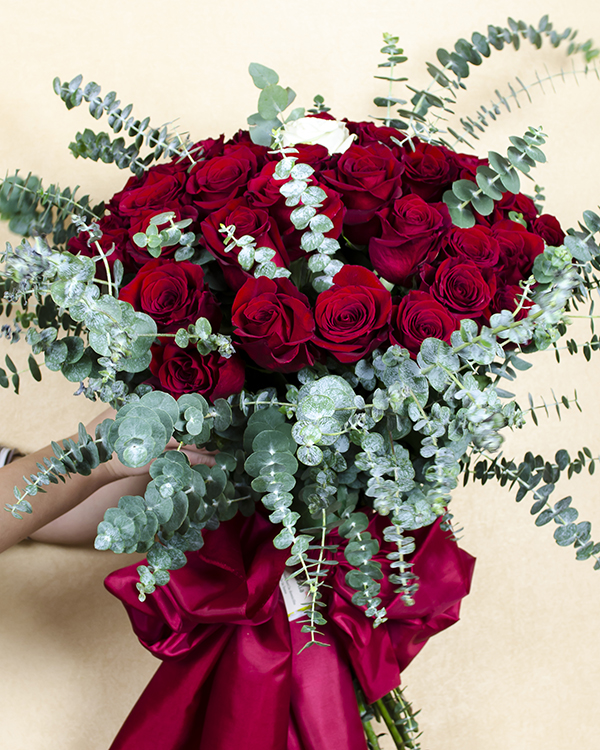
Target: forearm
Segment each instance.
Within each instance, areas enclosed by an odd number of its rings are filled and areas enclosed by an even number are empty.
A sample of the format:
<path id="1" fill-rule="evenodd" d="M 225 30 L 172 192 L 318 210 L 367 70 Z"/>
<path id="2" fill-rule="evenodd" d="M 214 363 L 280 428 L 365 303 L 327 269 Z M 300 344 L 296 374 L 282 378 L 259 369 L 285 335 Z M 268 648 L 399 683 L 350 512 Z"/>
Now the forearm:
<path id="1" fill-rule="evenodd" d="M 73 475 L 64 482 L 49 485 L 43 488 L 47 491 L 27 498 L 33 509 L 32 514 L 23 514 L 23 520 L 16 519 L 2 508 L 6 505 L 16 503 L 12 490 L 15 485 L 22 489 L 25 484 L 23 476 L 27 477 L 38 472 L 37 463 L 43 463 L 43 459 L 54 454 L 49 446 L 0 468 L 0 553 L 30 535 L 38 529 L 70 510 L 98 489 L 116 478 L 114 470 L 109 464 L 102 464 L 92 471 L 90 476 Z"/>

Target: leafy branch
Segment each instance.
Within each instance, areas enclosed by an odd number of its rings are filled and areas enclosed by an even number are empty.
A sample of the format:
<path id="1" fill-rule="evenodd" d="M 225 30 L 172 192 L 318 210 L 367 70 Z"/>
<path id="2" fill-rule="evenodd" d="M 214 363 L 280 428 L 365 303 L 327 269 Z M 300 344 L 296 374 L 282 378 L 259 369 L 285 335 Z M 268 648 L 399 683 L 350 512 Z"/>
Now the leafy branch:
<path id="1" fill-rule="evenodd" d="M 568 28 L 561 32 L 555 30 L 547 15 L 544 15 L 536 27 L 521 20 L 508 19 L 507 26 L 488 25 L 487 34 L 476 32 L 472 34 L 471 41 L 461 38 L 454 44 L 454 51 L 450 52 L 443 48 L 438 49 L 437 57 L 442 69 L 431 63 L 426 63 L 427 72 L 440 87 L 439 92 L 433 93 L 428 89 L 424 90 L 410 89 L 415 93 L 411 101 L 414 108 L 414 113 L 424 117 L 431 108 L 437 108 L 453 114 L 453 110 L 447 105 L 455 103 L 458 91 L 465 88 L 463 80 L 469 76 L 471 66 L 478 66 L 491 55 L 492 49 L 501 50 L 510 45 L 519 50 L 522 41 L 527 41 L 539 50 L 542 46 L 544 37 L 548 39 L 552 47 L 557 48 L 564 42 L 568 42 L 567 55 L 582 54 L 587 64 L 599 56 L 600 50 L 595 48 L 591 39 L 581 44 L 575 41 L 578 32 Z M 446 96 L 440 96 L 443 90 Z"/>
<path id="2" fill-rule="evenodd" d="M 527 175 L 536 162 L 545 163 L 546 157 L 539 147 L 545 144 L 546 136 L 542 130 L 530 127 L 522 138 L 510 136 L 511 145 L 508 149 L 506 157 L 493 151 L 488 152 L 489 166 L 478 166 L 476 174 L 476 181 L 461 179 L 454 182 L 451 190 L 444 192 L 443 201 L 447 205 L 453 224 L 466 229 L 475 225 L 473 210 L 486 217 L 494 210 L 494 203 L 502 198 L 503 192 L 519 193 L 520 181 L 518 171 Z"/>
<path id="3" fill-rule="evenodd" d="M 516 77 L 517 86 L 513 87 L 511 83 L 507 84 L 509 92 L 503 95 L 497 88 L 495 92 L 495 98 L 491 99 L 489 106 L 481 105 L 474 116 L 461 117 L 460 122 L 464 131 L 475 140 L 479 139 L 477 132 L 483 133 L 490 124 L 488 120 L 495 121 L 501 114 L 503 109 L 511 113 L 511 102 L 519 108 L 522 108 L 518 96 L 525 94 L 529 102 L 532 103 L 531 90 L 537 87 L 545 94 L 544 84 L 550 84 L 555 92 L 554 81 L 560 79 L 565 83 L 567 77 L 573 77 L 577 82 L 577 75 L 587 76 L 592 73 L 600 80 L 600 72 L 595 61 L 579 70 L 574 67 L 570 70 L 561 69 L 558 73 L 550 73 L 546 68 L 546 75 L 541 78 L 536 71 L 536 80 L 528 84 L 524 83 L 520 78 Z M 449 147 L 453 148 L 458 142 L 472 145 L 448 126 L 447 131 L 455 138 L 455 143 Z"/>
<path id="4" fill-rule="evenodd" d="M 115 164 L 120 169 L 128 168 L 136 175 L 141 175 L 150 164 L 162 157 L 186 157 L 193 161 L 189 136 L 183 138 L 179 133 L 169 131 L 168 123 L 157 128 L 151 126 L 149 117 L 140 120 L 132 116 L 133 105 L 122 106 L 114 90 L 102 97 L 101 88 L 96 82 L 90 82 L 82 88 L 83 75 L 79 75 L 68 82 L 62 82 L 57 76 L 53 82 L 53 89 L 69 109 L 80 106 L 84 101 L 89 103 L 89 112 L 94 119 L 98 120 L 106 113 L 109 127 L 116 133 L 125 132 L 134 141 L 128 145 L 122 136 L 113 140 L 110 135 L 104 132 L 97 133 L 87 128 L 83 133 L 77 132 L 75 140 L 69 147 L 74 156 Z M 152 151 L 144 157 L 139 156 L 144 142 Z"/>
<path id="5" fill-rule="evenodd" d="M 520 502 L 528 493 L 533 493 L 534 502 L 531 508 L 531 514 L 537 516 L 535 522 L 537 526 L 542 526 L 554 520 L 558 527 L 553 534 L 558 546 L 575 546 L 577 560 L 595 559 L 594 570 L 600 570 L 600 543 L 594 543 L 591 538 L 591 524 L 586 521 L 575 523 L 579 515 L 577 510 L 571 506 L 572 497 L 565 497 L 552 506 L 547 502 L 564 470 L 570 479 L 574 473 L 580 473 L 589 459 L 588 472 L 593 475 L 598 457 L 594 458 L 587 447 L 578 452 L 577 458 L 571 460 L 568 452 L 562 448 L 556 453 L 554 462 L 547 461 L 540 455 L 535 456 L 529 451 L 518 465 L 513 461 L 499 456 L 493 458 L 484 454 L 471 471 L 469 457 L 464 466 L 464 486 L 468 481 L 470 476 L 484 484 L 491 478 L 495 478 L 504 487 L 507 483 L 511 489 L 518 484 L 516 501 Z"/>
<path id="6" fill-rule="evenodd" d="M 536 426 L 539 425 L 536 411 L 542 409 L 545 411 L 546 417 L 550 417 L 549 407 L 555 409 L 555 410 L 560 421 L 561 417 L 561 406 L 567 409 L 570 409 L 571 404 L 575 404 L 580 413 L 582 410 L 578 400 L 577 392 L 575 389 L 573 399 L 568 399 L 564 394 L 559 400 L 552 389 L 553 403 L 547 404 L 543 396 L 541 396 L 542 404 L 534 405 L 533 397 L 528 393 L 528 400 L 530 405 L 529 409 L 522 410 L 524 415 L 530 412 L 532 420 Z"/>
<path id="7" fill-rule="evenodd" d="M 43 188 L 41 179 L 29 173 L 24 179 L 17 172 L 0 180 L 0 218 L 9 222 L 9 229 L 19 235 L 28 236 L 33 234 L 52 235 L 55 245 L 64 245 L 76 232 L 76 228 L 67 223 L 74 211 L 91 220 L 99 218 L 104 210 L 104 203 L 92 207 L 89 196 L 76 197 L 79 187 L 61 189 L 52 183 L 47 190 Z"/>

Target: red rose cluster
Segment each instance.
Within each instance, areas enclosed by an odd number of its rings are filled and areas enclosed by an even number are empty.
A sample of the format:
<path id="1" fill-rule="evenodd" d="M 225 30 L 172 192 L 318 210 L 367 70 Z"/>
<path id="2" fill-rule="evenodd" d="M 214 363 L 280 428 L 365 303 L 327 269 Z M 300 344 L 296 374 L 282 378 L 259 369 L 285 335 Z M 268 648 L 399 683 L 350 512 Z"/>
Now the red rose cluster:
<path id="1" fill-rule="evenodd" d="M 142 177 L 132 177 L 122 191 L 113 196 L 100 223 L 103 251 L 115 248 L 108 261 L 121 260 L 127 276 L 119 297 L 156 320 L 160 340 L 153 348 L 152 383 L 175 396 L 196 391 L 214 400 L 242 390 L 245 365 L 288 374 L 331 356 L 342 363 L 353 364 L 377 348 L 399 343 L 415 357 L 425 337 L 447 340 L 465 317 L 484 325 L 495 312 L 516 307 L 520 281 L 526 278 L 545 243 L 560 246 L 565 236 L 554 216 L 539 215 L 531 198 L 506 192 L 488 217 L 476 215 L 477 225 L 467 230 L 453 226 L 441 196 L 457 179 L 474 179 L 480 159 L 416 140 L 398 146 L 399 131 L 369 123 L 346 123 L 356 141 L 342 154 L 330 155 L 322 145 L 298 145 L 298 162 L 311 164 L 315 171 L 308 183 L 321 188 L 327 196 L 318 212 L 327 216 L 334 227 L 326 234 L 342 245 L 337 257 L 346 264 L 335 276 L 331 288 L 317 295 L 309 283 L 299 287 L 288 278 L 253 277 L 237 263 L 236 248 L 226 251 L 220 226 L 234 224 L 236 237 L 251 235 L 259 246 L 274 250 L 273 263 L 286 268 L 308 255 L 300 247 L 301 232 L 295 228 L 274 172 L 278 156 L 253 143 L 245 130 L 228 141 L 210 139 L 196 144 L 199 157 L 152 166 Z M 172 210 L 177 220 L 192 219 L 190 228 L 219 265 L 226 287 L 217 300 L 198 264 L 173 259 L 174 248 L 166 248 L 158 261 L 133 242 L 133 235 L 146 230 L 153 215 Z M 194 322 L 199 317 L 208 318 L 215 332 L 231 333 L 237 353 L 227 360 L 215 353 L 203 356 L 192 346 L 180 350 L 167 335 Z M 70 251 L 94 254 L 82 234 L 70 242 Z M 293 279 L 307 279 L 307 273 L 294 273 Z"/>

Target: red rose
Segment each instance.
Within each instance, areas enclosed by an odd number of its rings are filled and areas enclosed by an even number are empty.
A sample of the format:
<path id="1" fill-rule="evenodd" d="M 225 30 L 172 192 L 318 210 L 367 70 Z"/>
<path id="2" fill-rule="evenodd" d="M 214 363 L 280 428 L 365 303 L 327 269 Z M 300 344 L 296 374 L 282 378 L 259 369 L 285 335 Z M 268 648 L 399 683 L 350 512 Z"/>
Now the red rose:
<path id="1" fill-rule="evenodd" d="M 544 242 L 542 238 L 529 232 L 520 223 L 508 220 L 504 220 L 492 225 L 492 231 L 500 246 L 500 264 L 499 275 L 506 284 L 516 284 L 529 276 L 535 258 L 544 251 Z"/>
<path id="2" fill-rule="evenodd" d="M 367 244 L 373 228 L 377 226 L 376 213 L 401 194 L 401 177 L 404 167 L 387 146 L 376 142 L 361 146 L 354 144 L 339 157 L 336 169 L 326 170 L 319 175 L 340 195 L 347 210 L 345 221 L 345 233 L 351 241 L 357 244 Z"/>
<path id="3" fill-rule="evenodd" d="M 403 181 L 405 192 L 409 189 L 411 193 L 417 195 L 427 202 L 439 201 L 452 182 L 458 178 L 458 170 L 454 161 L 454 154 L 442 146 L 437 146 L 422 142 L 417 139 L 412 139 L 412 144 L 405 144 L 405 170 Z"/>
<path id="4" fill-rule="evenodd" d="M 497 291 L 490 307 L 492 313 L 498 313 L 505 309 L 514 312 L 521 300 L 524 291 L 519 285 L 509 285 L 501 288 Z M 532 299 L 528 299 L 522 306 L 517 315 L 517 321 L 526 317 L 533 303 Z"/>
<path id="5" fill-rule="evenodd" d="M 412 277 L 421 265 L 434 259 L 438 253 L 440 238 L 451 224 L 446 204 L 428 204 L 417 195 L 409 195 L 395 201 L 393 206 L 380 212 L 383 236 L 371 239 L 369 246 L 369 256 L 376 271 L 384 278 L 393 283 L 407 285 Z"/>
<path id="6" fill-rule="evenodd" d="M 235 225 L 235 238 L 240 238 L 245 235 L 251 235 L 256 241 L 256 247 L 267 247 L 276 251 L 272 261 L 281 267 L 289 267 L 289 258 L 284 246 L 276 223 L 265 210 L 252 208 L 246 198 L 239 198 L 229 203 L 222 209 L 213 213 L 201 223 L 201 229 L 207 249 L 217 260 L 222 269 L 228 285 L 235 290 L 239 289 L 251 275 L 242 269 L 237 260 L 239 248 L 235 245 L 226 253 L 224 247 L 224 235 L 218 231 L 222 224 L 226 226 Z"/>
<path id="7" fill-rule="evenodd" d="M 307 255 L 300 245 L 302 234 L 307 230 L 296 230 L 290 218 L 291 214 L 295 207 L 286 206 L 286 200 L 280 191 L 281 186 L 290 180 L 277 180 L 273 178 L 276 162 L 270 162 L 248 183 L 248 190 L 245 196 L 249 205 L 255 208 L 265 208 L 277 224 L 282 239 L 291 261 Z M 341 235 L 346 210 L 338 194 L 329 187 L 319 183 L 313 176 L 309 180 L 309 185 L 319 187 L 325 191 L 326 197 L 318 210 L 319 214 L 327 216 L 333 223 L 333 228 L 325 233 L 326 237 L 336 239 Z"/>
<path id="8" fill-rule="evenodd" d="M 522 215 L 529 226 L 535 219 L 537 215 L 537 210 L 532 199 L 520 193 L 516 194 L 505 192 L 501 200 L 494 204 L 494 210 L 488 218 L 492 223 L 496 223 L 504 219 L 510 220 L 509 213 L 514 212 Z"/>
<path id="9" fill-rule="evenodd" d="M 457 170 L 457 175 L 454 179 L 468 179 L 475 182 L 477 169 L 480 166 L 489 166 L 489 163 L 487 159 L 481 159 L 475 155 L 451 152 L 451 158 Z"/>
<path id="10" fill-rule="evenodd" d="M 400 345 L 407 349 L 414 359 L 419 352 L 422 343 L 426 338 L 433 337 L 449 343 L 452 332 L 458 328 L 459 320 L 453 315 L 429 293 L 422 291 L 412 290 L 393 307 L 390 338 L 391 343 Z"/>
<path id="11" fill-rule="evenodd" d="M 126 270 L 133 270 L 136 266 L 128 259 L 127 250 L 129 239 L 128 231 L 121 218 L 107 213 L 98 223 L 102 236 L 99 241 L 102 251 L 107 255 L 112 249 L 113 251 L 108 257 L 108 263 L 111 268 L 116 260 L 122 261 Z M 70 239 L 68 243 L 68 251 L 74 254 L 82 254 L 88 257 L 100 257 L 96 244 L 90 241 L 90 236 L 85 230 Z M 96 264 L 96 275 L 100 278 L 105 279 L 106 275 L 103 261 Z"/>
<path id="12" fill-rule="evenodd" d="M 187 182 L 186 188 L 194 204 L 204 215 L 222 208 L 231 200 L 240 196 L 245 190 L 248 182 L 258 170 L 258 158 L 251 148 L 242 144 L 230 147 L 227 154 L 200 162 L 194 166 Z"/>
<path id="13" fill-rule="evenodd" d="M 189 165 L 184 162 L 172 162 L 151 167 L 142 177 L 133 177 L 128 181 L 123 190 L 113 196 L 110 202 L 111 210 L 121 216 L 136 217 L 151 210 L 155 214 L 163 212 L 166 204 L 176 201 L 183 203 L 187 197 L 185 193 L 185 184 L 187 177 L 186 170 Z"/>
<path id="14" fill-rule="evenodd" d="M 132 218 L 128 231 L 129 239 L 126 245 L 125 250 L 130 267 L 140 268 L 145 263 L 153 259 L 146 247 L 140 247 L 132 240 L 135 234 L 145 232 L 150 224 L 151 219 L 160 213 L 167 212 L 175 213 L 172 221 L 176 222 L 185 219 L 197 220 L 198 214 L 197 209 L 193 206 L 175 202 L 163 204 L 160 209 L 154 208 L 144 210 Z M 172 259 L 177 251 L 177 244 L 163 248 L 161 252 L 160 260 Z M 157 226 L 159 230 L 166 229 L 171 223 L 167 221 Z M 189 227 L 184 231 L 190 231 Z"/>
<path id="15" fill-rule="evenodd" d="M 174 332 L 181 327 L 186 328 L 200 317 L 205 317 L 210 321 L 213 329 L 218 331 L 221 318 L 220 310 L 217 302 L 204 282 L 204 275 L 201 267 L 192 263 L 168 261 L 158 258 L 147 263 L 140 269 L 133 280 L 120 290 L 119 298 L 131 304 L 135 310 L 148 314 L 157 324 L 159 332 Z"/>
<path id="16" fill-rule="evenodd" d="M 428 291 L 450 312 L 461 317 L 476 318 L 485 313 L 496 291 L 496 279 L 488 269 L 480 269 L 473 262 L 457 258 L 451 258 L 442 262 L 437 269 L 430 287 Z"/>
<path id="17" fill-rule="evenodd" d="M 564 241 L 565 235 L 558 221 L 554 216 L 547 214 L 543 214 L 533 221 L 532 232 L 542 238 L 547 245 L 555 247 L 561 246 Z"/>
<path id="18" fill-rule="evenodd" d="M 388 337 L 392 303 L 390 294 L 372 272 L 360 266 L 345 265 L 333 278 L 334 283 L 331 288 L 319 294 L 315 308 L 316 331 L 314 340 L 317 345 L 331 354 L 341 362 L 356 362 L 371 352 Z"/>
<path id="19" fill-rule="evenodd" d="M 326 147 L 320 144 L 308 144 L 296 143 L 293 148 L 298 152 L 292 155 L 297 157 L 297 163 L 310 164 L 316 171 L 320 171 L 332 162 L 332 156 Z M 280 153 L 273 153 L 267 156 L 268 160 L 279 162 L 281 158 Z"/>
<path id="20" fill-rule="evenodd" d="M 453 227 L 443 239 L 442 247 L 447 256 L 470 260 L 480 267 L 493 267 L 498 263 L 500 255 L 500 248 L 490 229 L 484 226 L 477 225 L 467 229 Z"/>
<path id="21" fill-rule="evenodd" d="M 362 146 L 373 143 L 381 143 L 387 146 L 401 162 L 404 160 L 404 153 L 397 141 L 401 142 L 405 139 L 405 135 L 396 128 L 385 126 L 379 126 L 372 122 L 354 122 L 345 120 L 349 132 L 356 135 L 358 140 L 358 145 Z"/>
<path id="22" fill-rule="evenodd" d="M 270 279 L 266 277 L 249 278 L 236 295 L 232 309 L 232 320 L 235 338 L 240 342 L 240 346 L 258 366 L 281 372 L 296 372 L 305 366 L 314 364 L 314 357 L 309 349 L 315 326 L 312 312 L 308 299 L 286 278 Z"/>
<path id="23" fill-rule="evenodd" d="M 234 156 L 242 149 L 249 149 L 255 155 L 257 162 L 257 169 L 261 170 L 269 154 L 269 148 L 252 142 L 249 132 L 240 130 L 237 138 L 235 136 L 224 144 L 223 155 L 228 156 Z"/>
<path id="24" fill-rule="evenodd" d="M 153 378 L 150 383 L 176 398 L 185 393 L 198 393 L 213 401 L 219 398 L 225 398 L 242 390 L 244 383 L 244 364 L 240 357 L 234 355 L 227 359 L 214 352 L 204 356 L 200 355 L 196 348 L 192 346 L 182 349 L 172 342 L 165 345 L 153 345 L 151 349 L 152 357 L 150 368 Z"/>
<path id="25" fill-rule="evenodd" d="M 190 147 L 189 151 L 194 161 L 204 161 L 223 155 L 224 137 L 222 134 L 218 139 L 209 138 L 197 142 Z"/>

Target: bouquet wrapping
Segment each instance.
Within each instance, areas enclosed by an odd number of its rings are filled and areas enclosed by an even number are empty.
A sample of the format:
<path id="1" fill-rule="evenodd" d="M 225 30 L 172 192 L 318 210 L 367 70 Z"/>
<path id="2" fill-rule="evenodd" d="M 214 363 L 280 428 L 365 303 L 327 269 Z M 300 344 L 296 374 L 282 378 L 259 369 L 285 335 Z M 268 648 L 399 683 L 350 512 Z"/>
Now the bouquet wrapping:
<path id="1" fill-rule="evenodd" d="M 531 127 L 502 154 L 490 151 L 485 159 L 456 150 L 426 118 L 445 102 L 427 91 L 416 91 L 411 108 L 389 116 L 397 98 L 374 100 L 389 111 L 382 124 L 336 120 L 318 96 L 313 109 L 282 115 L 296 95 L 269 68 L 253 63 L 249 71 L 260 92 L 257 112 L 236 135 L 193 141 L 139 119 L 95 83 L 54 81 L 55 90 L 69 109 L 87 102 L 92 115 L 133 140 L 85 130 L 70 146 L 73 154 L 131 169 L 133 176 L 106 205 L 94 206 L 68 191 L 32 189 L 32 178 L 8 177 L 1 188 L 4 212 L 32 238 L 4 253 L 6 299 L 24 302 L 15 326 L 27 327 L 31 372 L 37 379 L 40 362 L 79 385 L 77 393 L 115 406 L 116 416 L 55 449 L 7 509 L 17 518 L 33 509 L 27 498 L 70 473 L 87 473 L 114 455 L 128 467 L 151 466 L 146 495 L 122 497 L 99 524 L 96 549 L 147 554 L 144 564 L 111 574 L 106 585 L 125 605 L 139 640 L 163 662 L 112 747 L 231 748 L 247 733 L 247 746 L 311 750 L 323 747 L 377 748 L 372 718 L 384 719 L 397 747 L 416 748 L 414 715 L 398 692 L 401 672 L 430 637 L 457 620 L 461 598 L 468 594 L 474 559 L 457 547 L 448 505 L 460 478 L 516 484 L 518 501 L 530 493 L 538 526 L 554 520 L 559 545 L 574 545 L 578 559 L 598 558 L 600 547 L 567 498 L 551 506 L 549 497 L 561 473 L 581 470 L 564 450 L 551 463 L 529 453 L 519 463 L 498 457 L 502 428 L 521 428 L 527 414 L 500 384 L 529 366 L 523 355 L 552 347 L 565 330 L 569 308 L 588 297 L 600 251 L 594 241 L 600 218 L 588 210 L 579 231 L 564 232 L 556 218 L 542 211 L 539 195 L 524 195 L 519 178 L 544 160 L 544 130 Z M 460 87 L 465 65 L 507 36 L 500 27 L 490 27 L 485 41 L 478 36 L 429 71 L 437 85 Z M 202 445 L 215 453 L 214 466 L 191 464 L 182 447 Z M 404 58 L 395 38 L 384 34 L 389 77 Z M 591 46 L 572 47 L 590 56 Z"/>

